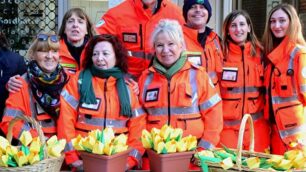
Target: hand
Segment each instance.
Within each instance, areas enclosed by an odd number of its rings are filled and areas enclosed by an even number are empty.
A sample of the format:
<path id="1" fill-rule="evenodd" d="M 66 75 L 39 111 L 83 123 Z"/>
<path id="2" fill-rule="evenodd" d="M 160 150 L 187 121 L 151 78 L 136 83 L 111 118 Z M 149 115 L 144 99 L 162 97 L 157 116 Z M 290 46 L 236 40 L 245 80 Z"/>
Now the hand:
<path id="1" fill-rule="evenodd" d="M 79 171 L 84 171 L 83 168 L 83 161 L 82 160 L 78 160 L 74 162 L 70 165 L 75 169 L 72 171 L 81 172 Z"/>
<path id="2" fill-rule="evenodd" d="M 137 95 L 139 95 L 139 87 L 137 82 L 130 78 L 125 80 L 126 84 L 127 84 L 132 87 L 133 92 Z"/>
<path id="3" fill-rule="evenodd" d="M 22 86 L 22 81 L 20 79 L 21 76 L 20 75 L 16 75 L 12 77 L 11 76 L 8 82 L 7 83 L 7 87 L 9 92 L 14 93 L 19 92 L 23 85 Z"/>

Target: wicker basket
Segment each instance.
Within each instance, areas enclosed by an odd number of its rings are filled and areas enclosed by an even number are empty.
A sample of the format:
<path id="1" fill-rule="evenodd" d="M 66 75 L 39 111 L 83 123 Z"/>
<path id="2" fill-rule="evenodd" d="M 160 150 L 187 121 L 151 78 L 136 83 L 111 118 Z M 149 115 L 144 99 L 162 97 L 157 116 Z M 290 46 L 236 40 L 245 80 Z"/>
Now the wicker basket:
<path id="1" fill-rule="evenodd" d="M 64 159 L 64 156 L 58 157 L 60 158 L 47 157 L 47 149 L 45 145 L 45 138 L 42 130 L 40 125 L 32 118 L 24 115 L 20 115 L 15 117 L 12 121 L 10 121 L 8 129 L 7 139 L 11 144 L 12 136 L 12 130 L 15 123 L 19 120 L 23 120 L 31 124 L 32 126 L 37 132 L 43 146 L 44 154 L 44 159 L 32 165 L 29 165 L 21 167 L 0 167 L 0 171 L 15 172 L 59 172 Z"/>
<path id="2" fill-rule="evenodd" d="M 214 172 L 221 172 L 228 171 L 226 172 L 241 171 L 250 171 L 254 172 L 263 171 L 267 172 L 268 171 L 276 171 L 274 170 L 263 169 L 259 168 L 251 169 L 245 166 L 242 166 L 242 162 L 241 160 L 242 156 L 247 157 L 256 157 L 254 156 L 261 158 L 271 158 L 272 156 L 273 155 L 269 154 L 254 152 L 254 129 L 252 117 L 248 114 L 245 114 L 242 120 L 240 127 L 238 139 L 237 149 L 233 149 L 236 153 L 237 157 L 236 164 L 231 168 L 227 170 L 225 170 L 218 164 L 220 163 L 214 163 L 206 162 L 209 168 L 209 171 Z M 250 130 L 250 146 L 249 151 L 242 150 L 243 140 L 246 122 L 248 122 Z M 198 160 L 198 166 L 200 162 Z"/>

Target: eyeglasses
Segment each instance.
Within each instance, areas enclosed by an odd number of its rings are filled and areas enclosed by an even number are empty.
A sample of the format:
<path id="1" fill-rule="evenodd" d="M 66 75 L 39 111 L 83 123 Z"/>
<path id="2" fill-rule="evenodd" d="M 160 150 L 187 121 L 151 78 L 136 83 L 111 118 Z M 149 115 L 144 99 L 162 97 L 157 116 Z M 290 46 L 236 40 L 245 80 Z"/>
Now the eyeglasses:
<path id="1" fill-rule="evenodd" d="M 57 35 L 52 35 L 42 34 L 38 34 L 37 37 L 38 40 L 41 41 L 47 41 L 48 39 L 49 37 L 51 41 L 55 43 L 59 41 Z"/>

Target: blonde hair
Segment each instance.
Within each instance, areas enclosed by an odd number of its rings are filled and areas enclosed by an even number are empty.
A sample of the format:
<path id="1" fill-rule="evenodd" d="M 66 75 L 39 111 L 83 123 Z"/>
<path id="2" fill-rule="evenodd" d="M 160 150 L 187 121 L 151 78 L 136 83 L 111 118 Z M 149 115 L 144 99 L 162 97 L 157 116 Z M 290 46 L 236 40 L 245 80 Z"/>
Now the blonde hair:
<path id="1" fill-rule="evenodd" d="M 295 9 L 292 5 L 288 4 L 280 4 L 271 9 L 271 10 L 266 20 L 265 28 L 263 36 L 263 41 L 265 55 L 269 54 L 273 49 L 273 34 L 270 28 L 270 20 L 273 13 L 279 9 L 283 11 L 287 14 L 290 21 L 289 22 L 289 26 L 287 31 L 286 36 L 288 36 L 290 41 L 292 41 L 300 45 L 306 46 L 306 43 L 302 33 L 302 26 L 299 18 Z"/>
<path id="2" fill-rule="evenodd" d="M 180 25 L 176 20 L 165 19 L 161 19 L 155 28 L 152 34 L 151 39 L 151 43 L 153 50 L 155 45 L 157 37 L 160 33 L 164 33 L 168 35 L 170 38 L 172 40 L 176 43 L 182 45 L 185 50 L 185 44 L 184 37 L 181 26 Z"/>
<path id="3" fill-rule="evenodd" d="M 228 14 L 223 23 L 222 32 L 222 39 L 223 53 L 225 57 L 227 57 L 229 50 L 229 41 L 232 40 L 230 35 L 228 34 L 229 32 L 229 28 L 231 24 L 239 15 L 243 16 L 246 20 L 247 24 L 250 28 L 250 31 L 247 36 L 247 41 L 250 41 L 251 43 L 251 48 L 250 55 L 253 57 L 257 55 L 257 53 L 256 49 L 258 48 L 262 50 L 263 48 L 261 44 L 258 40 L 256 36 L 254 31 L 253 26 L 251 19 L 249 15 L 246 11 L 242 10 L 235 10 Z"/>
<path id="4" fill-rule="evenodd" d="M 50 38 L 51 35 L 56 35 L 54 31 L 49 31 L 51 32 L 42 32 L 37 35 L 42 34 L 48 35 L 48 37 L 46 41 L 40 40 L 36 37 L 34 39 L 27 52 L 26 57 L 29 61 L 33 60 L 33 56 L 34 57 L 36 52 L 38 51 L 42 51 L 47 52 L 45 51 L 53 50 L 58 51 L 60 47 L 60 45 L 59 41 L 55 42 L 53 42 Z"/>

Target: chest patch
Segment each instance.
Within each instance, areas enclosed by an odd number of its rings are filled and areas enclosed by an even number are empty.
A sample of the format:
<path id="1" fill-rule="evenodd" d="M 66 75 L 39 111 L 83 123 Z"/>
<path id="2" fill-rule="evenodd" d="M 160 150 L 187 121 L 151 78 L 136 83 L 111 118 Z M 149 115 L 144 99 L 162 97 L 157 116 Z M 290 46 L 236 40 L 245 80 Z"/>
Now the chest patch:
<path id="1" fill-rule="evenodd" d="M 95 104 L 91 104 L 83 103 L 79 106 L 82 108 L 89 109 L 89 110 L 93 110 L 97 111 L 99 108 L 101 103 L 101 99 L 98 98 L 96 99 L 97 103 Z"/>
<path id="2" fill-rule="evenodd" d="M 238 68 L 234 67 L 223 67 L 222 78 L 223 81 L 230 81 L 235 82 L 237 81 L 238 73 Z"/>
<path id="3" fill-rule="evenodd" d="M 154 88 L 156 89 L 150 89 L 146 91 L 145 96 L 145 102 L 148 102 L 157 101 L 159 97 L 159 88 Z"/>
<path id="4" fill-rule="evenodd" d="M 201 66 L 202 64 L 201 55 L 187 55 L 188 61 L 194 64 L 195 65 Z"/>
<path id="5" fill-rule="evenodd" d="M 137 33 L 129 33 L 126 32 L 122 33 L 123 38 L 123 42 L 132 43 L 137 43 Z"/>

